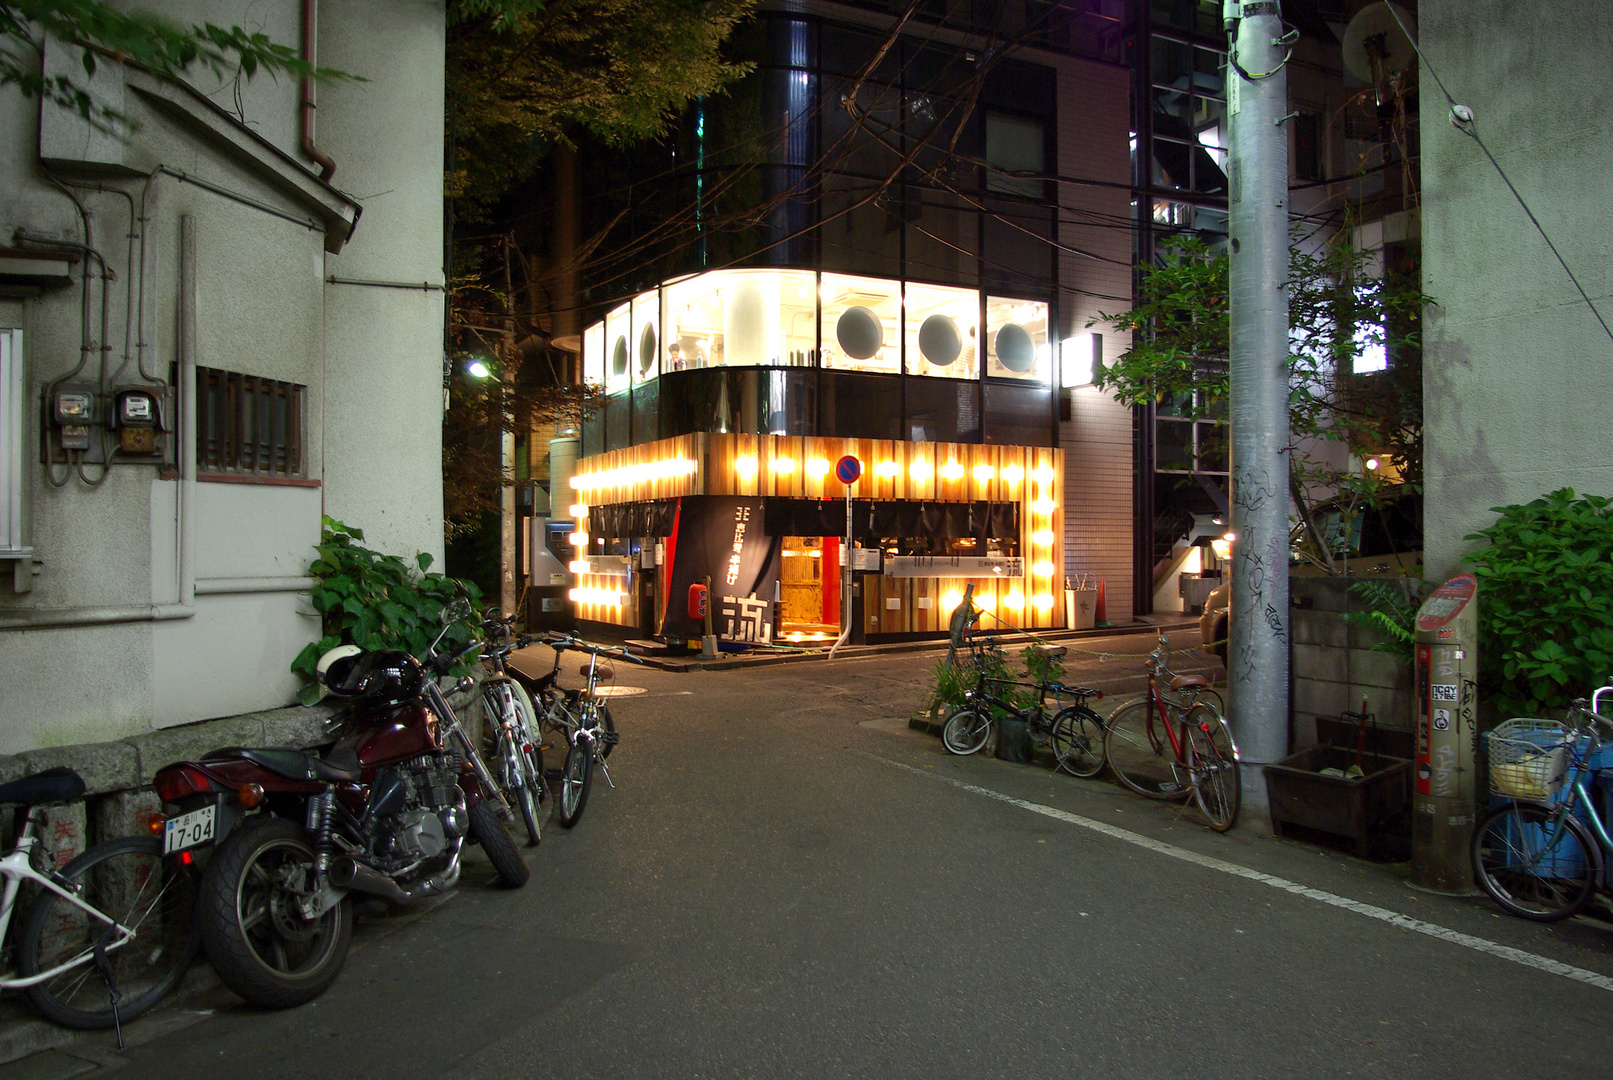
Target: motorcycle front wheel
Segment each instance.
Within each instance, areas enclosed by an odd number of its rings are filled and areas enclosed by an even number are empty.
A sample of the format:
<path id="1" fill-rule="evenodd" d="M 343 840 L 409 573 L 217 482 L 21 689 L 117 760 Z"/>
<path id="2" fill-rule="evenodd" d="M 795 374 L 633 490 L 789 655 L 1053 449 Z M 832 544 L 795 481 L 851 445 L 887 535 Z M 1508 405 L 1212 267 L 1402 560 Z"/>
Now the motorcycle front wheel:
<path id="1" fill-rule="evenodd" d="M 261 816 L 242 825 L 223 842 L 204 871 L 197 905 L 204 949 L 223 983 L 249 1003 L 264 1008 L 288 1008 L 316 998 L 334 982 L 345 960 L 352 931 L 351 902 L 345 897 L 313 920 L 303 919 L 299 902 L 307 893 L 312 876 L 314 855 L 304 829 L 297 823 L 271 816 Z"/>
<path id="2" fill-rule="evenodd" d="M 524 886 L 530 875 L 530 871 L 493 807 L 485 800 L 471 806 L 469 810 L 470 834 L 483 849 L 501 882 L 510 888 Z"/>

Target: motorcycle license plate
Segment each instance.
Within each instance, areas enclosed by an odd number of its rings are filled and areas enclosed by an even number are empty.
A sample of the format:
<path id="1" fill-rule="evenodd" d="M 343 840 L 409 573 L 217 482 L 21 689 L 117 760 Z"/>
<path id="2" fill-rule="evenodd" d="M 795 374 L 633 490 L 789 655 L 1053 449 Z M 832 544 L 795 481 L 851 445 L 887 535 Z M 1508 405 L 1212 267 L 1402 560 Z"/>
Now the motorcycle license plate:
<path id="1" fill-rule="evenodd" d="M 215 835 L 217 819 L 217 805 L 209 805 L 197 810 L 167 820 L 165 825 L 164 855 L 173 854 L 212 841 Z"/>

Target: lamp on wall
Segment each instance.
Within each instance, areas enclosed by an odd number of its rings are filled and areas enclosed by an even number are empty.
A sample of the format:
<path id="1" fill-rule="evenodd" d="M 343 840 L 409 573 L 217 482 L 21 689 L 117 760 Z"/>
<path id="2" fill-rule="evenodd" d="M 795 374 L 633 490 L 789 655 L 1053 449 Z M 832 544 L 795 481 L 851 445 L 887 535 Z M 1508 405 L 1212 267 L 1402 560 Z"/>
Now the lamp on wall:
<path id="1" fill-rule="evenodd" d="M 1095 377 L 1102 365 L 1102 334 L 1088 332 L 1077 334 L 1062 341 L 1060 349 L 1062 376 L 1062 386 L 1066 388 L 1078 388 L 1092 385 Z"/>

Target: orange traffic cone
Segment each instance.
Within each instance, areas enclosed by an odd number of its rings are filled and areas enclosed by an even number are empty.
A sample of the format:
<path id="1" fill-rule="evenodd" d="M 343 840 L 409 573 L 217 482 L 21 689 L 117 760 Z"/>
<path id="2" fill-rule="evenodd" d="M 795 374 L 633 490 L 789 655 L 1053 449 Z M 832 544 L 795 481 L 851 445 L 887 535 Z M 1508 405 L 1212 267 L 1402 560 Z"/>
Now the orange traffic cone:
<path id="1" fill-rule="evenodd" d="M 1100 579 L 1094 610 L 1094 625 L 1106 627 L 1111 624 L 1107 621 L 1105 579 Z"/>

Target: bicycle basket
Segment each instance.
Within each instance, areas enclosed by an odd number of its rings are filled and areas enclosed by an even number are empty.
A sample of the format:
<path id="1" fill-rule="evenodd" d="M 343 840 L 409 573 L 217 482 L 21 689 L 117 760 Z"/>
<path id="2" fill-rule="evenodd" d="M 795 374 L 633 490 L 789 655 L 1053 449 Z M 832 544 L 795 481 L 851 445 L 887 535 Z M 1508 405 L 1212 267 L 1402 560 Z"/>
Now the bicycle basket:
<path id="1" fill-rule="evenodd" d="M 1487 734 L 1490 765 L 1490 786 L 1493 794 L 1504 797 L 1540 801 L 1551 800 L 1563 786 L 1570 757 L 1569 734 L 1565 726 L 1555 721 L 1519 718 L 1506 721 Z"/>

